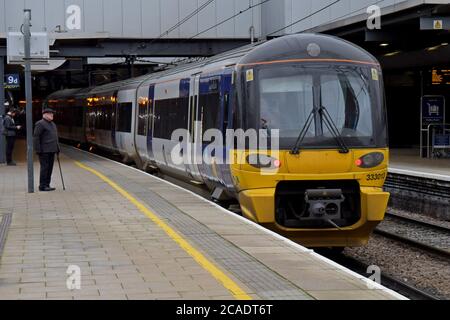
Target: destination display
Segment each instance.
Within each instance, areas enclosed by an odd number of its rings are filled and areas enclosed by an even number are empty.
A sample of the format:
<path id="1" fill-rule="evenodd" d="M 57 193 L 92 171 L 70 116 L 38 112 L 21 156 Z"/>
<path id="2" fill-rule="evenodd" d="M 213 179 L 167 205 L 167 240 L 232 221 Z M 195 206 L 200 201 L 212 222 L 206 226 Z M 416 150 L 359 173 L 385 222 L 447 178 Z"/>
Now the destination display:
<path id="1" fill-rule="evenodd" d="M 432 85 L 450 85 L 450 69 L 433 69 L 432 72 Z"/>

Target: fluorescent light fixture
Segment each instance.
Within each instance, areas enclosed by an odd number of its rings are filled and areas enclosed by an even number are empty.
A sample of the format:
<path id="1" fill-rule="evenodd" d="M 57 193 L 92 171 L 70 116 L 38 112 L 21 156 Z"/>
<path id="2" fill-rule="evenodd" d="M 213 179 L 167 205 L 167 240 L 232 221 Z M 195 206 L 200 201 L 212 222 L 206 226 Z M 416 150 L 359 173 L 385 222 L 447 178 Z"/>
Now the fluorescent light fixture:
<path id="1" fill-rule="evenodd" d="M 392 51 L 394 52 L 387 53 L 383 56 L 387 56 L 386 57 L 394 56 L 400 53 L 402 51 Z"/>
<path id="2" fill-rule="evenodd" d="M 424 50 L 431 52 L 429 51 L 434 51 L 441 47 L 441 45 L 437 45 L 435 46 L 429 47 Z"/>
<path id="3" fill-rule="evenodd" d="M 424 50 L 428 51 L 434 51 L 440 48 L 448 45 L 448 43 L 446 42 L 444 42 L 440 44 L 435 46 L 429 47 Z"/>

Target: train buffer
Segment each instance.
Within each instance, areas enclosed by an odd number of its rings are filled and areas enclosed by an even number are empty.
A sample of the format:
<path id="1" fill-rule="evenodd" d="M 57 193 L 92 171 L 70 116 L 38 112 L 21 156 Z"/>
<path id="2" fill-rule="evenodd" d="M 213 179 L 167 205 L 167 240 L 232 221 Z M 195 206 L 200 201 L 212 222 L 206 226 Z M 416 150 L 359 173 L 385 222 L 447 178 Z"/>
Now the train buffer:
<path id="1" fill-rule="evenodd" d="M 52 178 L 57 191 L 26 193 L 26 163 L 20 161 L 16 167 L 0 166 L 0 222 L 11 217 L 0 238 L 0 299 L 293 299 L 404 299 L 402 296 L 338 265 L 303 247 L 281 237 L 188 191 L 138 170 L 70 147 L 64 147 L 61 157 L 67 191 L 62 190 L 57 170 Z M 36 162 L 36 180 L 39 167 Z"/>

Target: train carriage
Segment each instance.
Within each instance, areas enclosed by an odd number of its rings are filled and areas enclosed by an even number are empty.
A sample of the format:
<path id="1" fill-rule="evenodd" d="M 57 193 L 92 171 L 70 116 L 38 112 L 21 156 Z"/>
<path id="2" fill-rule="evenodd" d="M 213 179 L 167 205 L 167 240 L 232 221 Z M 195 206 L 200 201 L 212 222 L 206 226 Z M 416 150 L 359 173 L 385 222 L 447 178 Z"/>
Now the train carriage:
<path id="1" fill-rule="evenodd" d="M 144 170 L 152 169 L 207 188 L 214 199 L 222 201 L 239 200 L 243 215 L 307 246 L 341 247 L 365 244 L 373 228 L 383 219 L 389 195 L 382 188 L 387 172 L 388 155 L 386 117 L 381 69 L 375 58 L 362 49 L 346 41 L 331 36 L 316 34 L 297 34 L 247 46 L 201 61 L 133 79 L 79 91 L 62 91 L 49 96 L 47 104 L 56 99 L 62 106 L 73 102 L 76 93 L 85 103 L 76 103 L 83 115 L 83 126 L 86 143 L 121 154 L 125 162 L 133 162 Z M 277 137 L 277 143 L 264 150 L 250 146 L 247 140 L 211 150 L 210 128 L 219 130 L 225 142 L 227 130 L 257 131 L 259 137 Z M 186 138 L 195 148 L 176 149 L 181 141 L 171 135 L 178 129 L 182 129 L 187 134 Z M 66 134 L 65 127 L 62 137 L 75 142 L 83 142 L 79 135 Z M 68 113 L 62 112 L 59 122 L 69 127 Z M 191 161 L 176 162 L 174 152 Z M 210 160 L 197 163 L 192 159 L 203 158 L 207 154 Z M 267 165 L 262 165 L 259 159 L 265 159 L 271 171 L 267 174 Z M 235 159 L 231 163 L 224 160 Z"/>

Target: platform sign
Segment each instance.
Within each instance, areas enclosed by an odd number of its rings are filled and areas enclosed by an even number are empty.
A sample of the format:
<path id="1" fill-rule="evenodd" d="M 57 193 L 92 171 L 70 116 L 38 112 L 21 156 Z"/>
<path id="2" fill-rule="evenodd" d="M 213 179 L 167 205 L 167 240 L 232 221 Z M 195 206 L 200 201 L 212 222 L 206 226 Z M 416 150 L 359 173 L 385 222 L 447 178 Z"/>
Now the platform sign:
<path id="1" fill-rule="evenodd" d="M 48 64 L 49 54 L 49 40 L 47 32 L 32 32 L 30 39 L 30 55 L 32 64 Z M 24 64 L 25 49 L 24 44 L 24 35 L 20 32 L 7 32 L 7 64 Z"/>
<path id="2" fill-rule="evenodd" d="M 442 16 L 438 17 L 421 17 L 420 20 L 420 30 L 449 30 L 450 28 L 450 17 L 446 16 Z"/>
<path id="3" fill-rule="evenodd" d="M 19 74 L 5 74 L 4 79 L 4 88 L 7 89 L 19 89 L 20 87 L 20 81 Z"/>
<path id="4" fill-rule="evenodd" d="M 443 124 L 445 121 L 445 96 L 433 96 L 423 96 L 421 104 L 422 105 L 421 112 L 421 117 L 422 127 L 426 127 L 431 124 Z"/>

